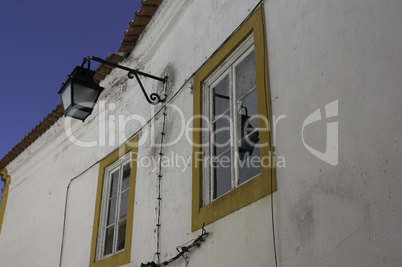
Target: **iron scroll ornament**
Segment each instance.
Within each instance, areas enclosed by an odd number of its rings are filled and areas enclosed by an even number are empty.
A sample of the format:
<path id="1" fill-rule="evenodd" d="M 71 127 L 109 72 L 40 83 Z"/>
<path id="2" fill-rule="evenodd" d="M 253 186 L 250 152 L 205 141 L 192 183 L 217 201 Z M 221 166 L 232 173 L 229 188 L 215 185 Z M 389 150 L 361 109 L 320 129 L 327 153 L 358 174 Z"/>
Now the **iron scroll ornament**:
<path id="1" fill-rule="evenodd" d="M 162 78 L 146 73 L 136 70 L 117 64 L 107 61 L 97 57 L 91 56 L 87 56 L 89 57 L 85 57 L 82 66 L 87 62 L 88 62 L 88 68 L 90 68 L 90 60 L 92 60 L 108 65 L 124 70 L 128 71 L 128 78 L 132 79 L 135 77 L 148 103 L 154 105 L 165 102 L 166 98 L 166 93 L 164 98 L 162 98 L 156 93 L 151 93 L 149 97 L 139 77 L 139 75 L 159 81 L 164 83 L 164 85 L 167 81 L 168 77 L 166 76 Z"/>
<path id="2" fill-rule="evenodd" d="M 128 74 L 128 78 L 132 79 L 135 77 L 148 103 L 155 105 L 159 103 L 163 103 L 166 99 L 166 95 L 165 93 L 165 98 L 162 99 L 157 93 L 151 93 L 150 96 L 148 96 L 142 83 L 137 73 L 135 72 L 131 72 L 131 70 Z M 164 84 L 166 81 L 167 77 L 165 77 Z"/>

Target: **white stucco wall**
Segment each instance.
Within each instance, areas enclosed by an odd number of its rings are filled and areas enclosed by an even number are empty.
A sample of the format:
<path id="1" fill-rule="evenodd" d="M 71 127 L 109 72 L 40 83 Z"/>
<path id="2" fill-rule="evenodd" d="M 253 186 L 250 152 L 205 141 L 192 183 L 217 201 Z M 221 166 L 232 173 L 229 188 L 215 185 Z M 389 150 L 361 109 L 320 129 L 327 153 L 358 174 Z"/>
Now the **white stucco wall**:
<path id="1" fill-rule="evenodd" d="M 273 195 L 275 231 L 278 266 L 400 266 L 402 241 L 401 228 L 402 213 L 399 205 L 402 201 L 401 156 L 402 52 L 402 2 L 396 0 L 382 1 L 366 0 L 346 1 L 281 1 L 273 0 L 264 2 L 272 115 L 283 118 L 276 123 L 275 140 L 276 155 L 285 159 L 287 165 L 276 169 L 277 190 Z M 149 120 L 161 106 L 153 107 L 146 102 L 135 80 L 127 80 L 125 71 L 115 70 L 101 83 L 106 88 L 97 105 L 105 105 L 105 114 L 96 111 L 84 122 L 72 121 L 71 127 L 75 137 L 82 141 L 98 141 L 98 146 L 86 148 L 72 145 L 65 135 L 65 118 L 61 119 L 7 167 L 12 180 L 0 240 L 0 267 L 59 266 L 67 187 L 71 179 L 67 204 L 62 266 L 87 266 L 89 261 L 99 162 L 124 140 L 141 129 L 140 122 L 131 121 L 126 124 L 124 136 L 114 130 L 115 138 L 111 143 L 108 131 L 119 120 L 118 115 L 138 114 Z M 175 96 L 167 108 L 166 143 L 180 135 L 179 113 L 172 106 L 179 106 L 187 123 L 193 112 L 192 76 L 231 34 L 257 5 L 258 1 L 229 0 L 225 1 L 180 0 L 163 2 L 125 65 L 161 76 L 169 74 L 168 98 Z M 271 199 L 270 195 L 206 226 L 211 234 L 201 246 L 190 253 L 189 266 L 274 266 Z M 164 168 L 162 181 L 161 238 L 161 259 L 166 260 L 177 254 L 175 248 L 198 236 L 199 231 L 191 232 L 192 163 L 186 168 Z M 156 246 L 157 196 L 157 175 L 152 164 L 148 169 L 140 166 L 137 170 L 131 267 L 155 259 Z M 333 166 L 319 159 L 307 150 L 302 141 L 303 121 L 319 108 L 324 119 L 304 128 L 305 143 L 318 150 L 325 151 L 326 122 L 338 122 L 338 165 Z M 152 142 L 159 142 L 163 119 L 160 114 L 139 132 L 142 137 L 149 136 L 138 151 L 140 156 L 157 157 L 160 146 L 152 146 Z M 185 136 L 164 150 L 165 155 L 177 154 L 184 157 L 191 156 L 192 147 Z M 324 105 L 338 100 L 338 116 L 325 120 Z M 147 90 L 162 92 L 163 86 L 150 80 L 143 80 Z M 184 260 L 180 259 L 171 266 L 186 266 Z M 98 139 L 103 136 L 107 137 L 104 145 Z M 157 134 L 151 137 L 151 125 Z"/>
<path id="2" fill-rule="evenodd" d="M 265 7 L 266 13 L 272 104 L 273 113 L 277 116 L 284 114 L 287 118 L 277 123 L 277 154 L 286 157 L 287 168 L 277 169 L 278 191 L 275 195 L 275 205 L 279 256 L 282 266 L 399 266 L 401 259 L 399 252 L 402 245 L 401 212 L 400 208 L 402 183 L 401 176 L 401 127 L 402 109 L 401 71 L 402 19 L 400 15 L 402 5 L 400 1 L 291 1 L 268 1 Z M 339 162 L 336 168 L 319 160 L 304 148 L 301 138 L 302 123 L 312 112 L 337 99 L 339 115 L 333 119 L 324 120 L 305 129 L 306 140 L 311 146 L 325 151 L 325 122 L 338 121 L 339 131 Z"/>

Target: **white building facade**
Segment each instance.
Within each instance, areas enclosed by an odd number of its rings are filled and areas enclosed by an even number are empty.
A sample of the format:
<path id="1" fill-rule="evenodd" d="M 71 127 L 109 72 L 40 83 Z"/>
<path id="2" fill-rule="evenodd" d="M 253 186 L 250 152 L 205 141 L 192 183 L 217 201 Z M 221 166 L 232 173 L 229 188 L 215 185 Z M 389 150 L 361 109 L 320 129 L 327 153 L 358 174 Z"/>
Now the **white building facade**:
<path id="1" fill-rule="evenodd" d="M 104 89 L 91 116 L 83 122 L 62 116 L 0 172 L 5 183 L 0 210 L 0 267 L 44 266 L 161 266 L 165 263 L 174 266 L 400 266 L 402 242 L 402 178 L 402 89 L 402 2 L 397 0 L 307 1 L 176 0 L 162 2 L 141 34 L 132 52 L 119 64 L 167 79 L 165 83 L 146 78 L 141 79 L 148 94 L 155 93 L 166 99 L 164 103 L 152 105 L 147 102 L 136 80 L 128 78 L 126 71 L 116 68 L 99 83 Z"/>

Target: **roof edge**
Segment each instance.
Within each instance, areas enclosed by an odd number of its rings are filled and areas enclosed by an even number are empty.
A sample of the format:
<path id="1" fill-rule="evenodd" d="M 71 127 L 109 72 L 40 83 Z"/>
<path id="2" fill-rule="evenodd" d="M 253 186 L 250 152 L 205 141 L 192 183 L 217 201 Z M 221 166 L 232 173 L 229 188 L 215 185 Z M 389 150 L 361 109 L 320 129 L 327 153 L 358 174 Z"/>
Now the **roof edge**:
<path id="1" fill-rule="evenodd" d="M 63 109 L 61 104 L 60 104 L 51 112 L 32 130 L 16 145 L 0 160 L 0 170 L 3 169 L 12 161 L 17 157 L 29 146 L 34 142 L 54 124 L 63 116 Z"/>

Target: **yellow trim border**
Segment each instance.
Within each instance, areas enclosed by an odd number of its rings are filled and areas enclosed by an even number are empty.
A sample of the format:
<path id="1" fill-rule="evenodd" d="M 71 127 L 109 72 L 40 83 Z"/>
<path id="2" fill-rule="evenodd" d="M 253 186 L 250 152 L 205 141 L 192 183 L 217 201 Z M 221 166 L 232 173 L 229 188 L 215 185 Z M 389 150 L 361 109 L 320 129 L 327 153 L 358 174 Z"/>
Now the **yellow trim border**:
<path id="1" fill-rule="evenodd" d="M 91 248 L 91 252 L 89 266 L 92 267 L 116 267 L 130 262 L 133 227 L 134 204 L 136 172 L 137 167 L 135 155 L 137 157 L 138 147 L 138 135 L 115 151 L 100 161 L 96 200 Z M 113 163 L 126 154 L 130 152 L 131 150 L 131 170 L 129 188 L 129 192 L 127 216 L 127 226 L 125 240 L 125 247 L 124 251 L 112 256 L 96 262 L 96 253 L 101 205 L 104 176 L 104 172 L 105 168 Z"/>
<path id="2" fill-rule="evenodd" d="M 9 186 L 11 182 L 11 178 L 8 174 L 8 172 L 6 168 L 4 168 L 4 169 L 0 171 L 0 175 L 3 177 L 1 179 L 4 183 L 4 187 L 2 190 L 2 196 L 0 206 L 0 234 L 1 232 L 3 222 L 6 206 L 7 201 L 8 197 Z"/>
<path id="3" fill-rule="evenodd" d="M 203 223 L 208 224 L 217 220 L 271 193 L 276 190 L 276 185 L 274 177 L 274 166 L 265 167 L 261 167 L 261 174 L 207 205 L 203 207 L 203 187 L 202 183 L 203 179 L 202 168 L 202 149 L 198 144 L 202 144 L 202 131 L 193 130 L 193 153 L 192 157 L 193 171 L 192 198 L 192 232 L 202 227 Z M 193 129 L 202 129 L 202 90 L 204 81 L 241 45 L 244 40 L 253 33 L 254 35 L 254 43 L 257 81 L 257 99 L 258 113 L 269 120 L 270 125 L 269 92 L 269 87 L 267 55 L 267 50 L 265 43 L 263 20 L 263 7 L 259 6 L 254 12 L 208 61 L 205 64 L 196 74 L 194 78 L 194 96 L 193 101 L 194 116 Z M 269 157 L 272 165 L 272 159 L 271 132 L 266 130 L 265 134 L 260 133 L 260 143 L 269 145 L 260 148 L 261 158 L 265 157 Z M 260 118 L 259 125 L 265 125 L 269 127 L 264 120 Z"/>

